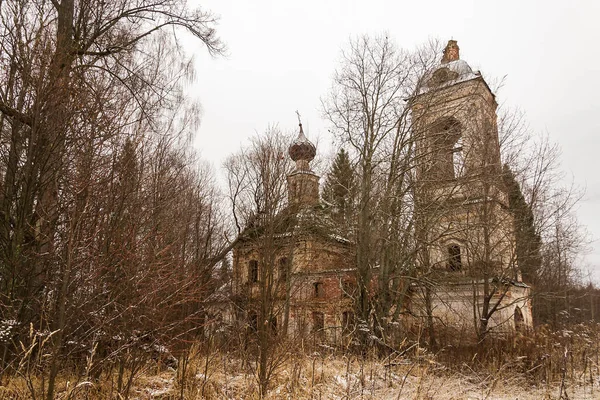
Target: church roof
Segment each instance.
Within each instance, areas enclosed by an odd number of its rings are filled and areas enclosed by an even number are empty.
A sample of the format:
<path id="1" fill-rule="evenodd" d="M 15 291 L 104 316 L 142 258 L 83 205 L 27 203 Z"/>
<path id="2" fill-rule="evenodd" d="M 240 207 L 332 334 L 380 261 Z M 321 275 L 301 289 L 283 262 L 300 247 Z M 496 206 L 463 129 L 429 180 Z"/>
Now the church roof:
<path id="1" fill-rule="evenodd" d="M 433 90 L 438 90 L 442 88 L 447 87 L 463 82 L 475 79 L 482 78 L 480 71 L 474 71 L 467 62 L 459 58 L 457 42 L 453 40 L 450 40 L 444 51 L 444 55 L 439 65 L 431 71 L 427 72 L 422 78 L 420 86 L 417 91 L 417 96 Z"/>
<path id="2" fill-rule="evenodd" d="M 343 244 L 352 244 L 350 240 L 342 236 L 337 226 L 330 216 L 327 205 L 323 203 L 318 203 L 314 205 L 291 205 L 282 210 L 271 222 L 272 234 L 277 238 L 295 237 L 300 238 L 311 237 L 336 242 Z M 244 231 L 241 236 L 242 241 L 251 240 L 259 237 L 265 234 L 266 227 L 261 222 L 260 217 L 256 217 L 247 227 Z"/>
<path id="3" fill-rule="evenodd" d="M 330 205 L 319 200 L 318 189 L 318 177 L 310 168 L 309 162 L 316 156 L 316 146 L 308 140 L 303 131 L 302 124 L 298 113 L 299 123 L 299 135 L 289 148 L 289 154 L 292 160 L 296 162 L 296 168 L 288 176 L 288 185 L 289 201 L 287 206 L 279 211 L 274 217 L 268 218 L 259 214 L 252 218 L 240 236 L 241 241 L 249 241 L 267 234 L 273 235 L 277 238 L 284 238 L 289 237 L 304 238 L 308 236 L 344 244 L 350 244 L 350 240 L 343 237 L 338 226 L 334 223 L 330 213 Z M 306 180 L 300 175 L 310 175 L 311 179 Z"/>
<path id="4" fill-rule="evenodd" d="M 458 59 L 444 64 L 441 64 L 438 70 L 442 68 L 446 68 L 451 71 L 456 72 L 460 78 L 467 78 L 471 77 L 472 78 L 480 75 L 478 71 L 474 72 L 467 62 L 463 60 Z"/>

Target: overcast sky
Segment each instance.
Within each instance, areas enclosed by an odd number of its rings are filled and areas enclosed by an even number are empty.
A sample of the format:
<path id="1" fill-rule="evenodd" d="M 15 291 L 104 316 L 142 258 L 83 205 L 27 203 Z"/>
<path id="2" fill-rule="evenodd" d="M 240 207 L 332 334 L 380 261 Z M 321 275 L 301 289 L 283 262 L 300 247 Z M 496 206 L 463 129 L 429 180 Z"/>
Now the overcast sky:
<path id="1" fill-rule="evenodd" d="M 264 131 L 270 124 L 278 124 L 283 130 L 295 130 L 297 125 L 295 110 L 300 111 L 305 129 L 310 139 L 319 142 L 319 151 L 330 149 L 332 141 L 319 111 L 320 100 L 327 92 L 342 48 L 350 38 L 362 34 L 387 34 L 401 47 L 411 49 L 433 37 L 445 41 L 452 38 L 458 41 L 461 57 L 487 77 L 506 78 L 505 85 L 498 94 L 498 101 L 526 112 L 532 130 L 547 133 L 562 149 L 562 168 L 567 176 L 587 190 L 578 210 L 579 219 L 595 239 L 600 237 L 600 9 L 599 0 L 538 1 L 516 0 L 490 1 L 434 1 L 270 0 L 201 0 L 196 3 L 220 16 L 218 34 L 228 46 L 228 57 L 211 59 L 197 41 L 184 40 L 186 50 L 195 54 L 197 77 L 192 89 L 203 109 L 202 122 L 195 142 L 203 158 L 211 162 L 220 175 L 223 160 L 255 133 Z M 600 243 L 593 242 L 584 261 L 586 268 L 594 270 L 596 281 L 600 282 Z"/>

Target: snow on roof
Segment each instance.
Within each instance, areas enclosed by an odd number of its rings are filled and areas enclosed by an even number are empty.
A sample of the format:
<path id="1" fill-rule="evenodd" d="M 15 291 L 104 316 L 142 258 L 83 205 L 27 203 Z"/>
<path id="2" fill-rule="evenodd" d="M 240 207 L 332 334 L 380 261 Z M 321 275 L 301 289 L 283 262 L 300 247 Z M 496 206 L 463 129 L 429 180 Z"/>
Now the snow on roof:
<path id="1" fill-rule="evenodd" d="M 463 82 L 482 77 L 480 71 L 473 71 L 467 62 L 461 59 L 441 64 L 435 69 L 425 74 L 422 81 L 423 82 L 417 94 L 420 95 L 428 92 L 431 90 L 437 90 L 441 88 L 448 87 Z"/>
<path id="2" fill-rule="evenodd" d="M 319 203 L 314 205 L 291 206 L 281 211 L 276 217 L 277 222 L 275 228 L 274 237 L 279 239 L 295 237 L 298 235 L 302 236 L 307 234 L 320 236 L 323 238 L 333 240 L 342 244 L 350 244 L 353 242 L 342 235 L 339 226 L 334 222 L 329 213 L 327 205 L 323 203 Z M 246 227 L 240 237 L 242 243 L 243 242 L 254 237 L 261 236 L 264 232 L 260 219 L 257 219 Z"/>
<path id="3" fill-rule="evenodd" d="M 459 74 L 459 76 L 464 76 L 472 74 L 475 75 L 480 73 L 477 71 L 474 72 L 467 62 L 459 59 L 459 60 L 452 61 L 441 65 L 438 69 L 442 68 L 446 68 Z"/>

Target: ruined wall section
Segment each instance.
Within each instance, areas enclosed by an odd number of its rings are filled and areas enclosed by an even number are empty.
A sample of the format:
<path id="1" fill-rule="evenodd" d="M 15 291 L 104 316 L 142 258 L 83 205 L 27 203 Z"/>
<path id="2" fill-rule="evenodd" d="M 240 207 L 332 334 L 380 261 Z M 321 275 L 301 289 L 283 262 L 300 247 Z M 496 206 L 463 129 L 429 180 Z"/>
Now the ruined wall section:
<path id="1" fill-rule="evenodd" d="M 286 259 L 289 263 L 288 269 L 290 308 L 289 333 L 309 335 L 335 342 L 354 326 L 354 299 L 356 288 L 355 248 L 352 243 L 334 236 L 324 237 L 308 235 L 294 240 L 289 237 L 281 237 L 277 242 L 278 248 L 272 265 L 267 266 L 272 272 L 274 286 L 279 304 L 276 308 L 279 312 L 277 316 L 278 324 L 282 324 L 284 305 L 288 288 L 286 278 L 282 273 L 280 260 Z M 234 276 L 234 293 L 250 302 L 258 300 L 261 281 L 252 281 L 250 263 L 259 260 L 259 241 L 253 243 L 249 242 L 235 248 L 233 264 Z M 258 264 L 258 268 L 266 267 Z"/>
<path id="2" fill-rule="evenodd" d="M 482 282 L 468 282 L 464 281 L 448 282 L 437 288 L 432 300 L 432 314 L 437 323 L 439 337 L 445 340 L 450 344 L 466 344 L 477 340 L 472 333 L 477 330 L 480 316 L 476 311 L 481 308 L 481 298 L 474 299 L 473 292 L 478 290 L 482 293 Z M 501 293 L 505 293 L 502 302 L 503 306 L 493 315 L 488 325 L 491 335 L 504 335 L 528 329 L 533 326 L 530 289 L 526 284 L 509 284 L 508 290 L 499 292 L 491 301 L 496 302 L 500 299 Z M 411 305 L 411 317 L 407 317 L 406 324 L 414 329 L 418 329 L 427 316 L 425 305 L 422 297 L 415 297 Z"/>

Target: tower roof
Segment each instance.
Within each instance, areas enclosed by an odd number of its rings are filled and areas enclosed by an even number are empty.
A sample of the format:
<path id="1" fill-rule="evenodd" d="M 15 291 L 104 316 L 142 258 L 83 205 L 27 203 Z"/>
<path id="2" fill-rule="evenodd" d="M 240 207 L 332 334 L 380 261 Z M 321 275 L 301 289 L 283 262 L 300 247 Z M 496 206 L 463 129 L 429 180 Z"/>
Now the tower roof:
<path id="1" fill-rule="evenodd" d="M 303 131 L 302 123 L 300 121 L 299 126 L 299 133 L 296 139 L 290 146 L 288 150 L 290 157 L 293 161 L 298 161 L 303 160 L 309 162 L 313 160 L 316 154 L 316 148 L 314 144 L 307 139 Z"/>
<path id="2" fill-rule="evenodd" d="M 481 77 L 480 71 L 474 71 L 466 61 L 460 59 L 459 48 L 456 40 L 449 40 L 447 45 L 444 50 L 442 58 L 439 65 L 423 76 L 422 84 L 418 91 L 417 95 L 425 93 L 431 90 L 453 85 L 457 83 L 467 81 Z"/>

